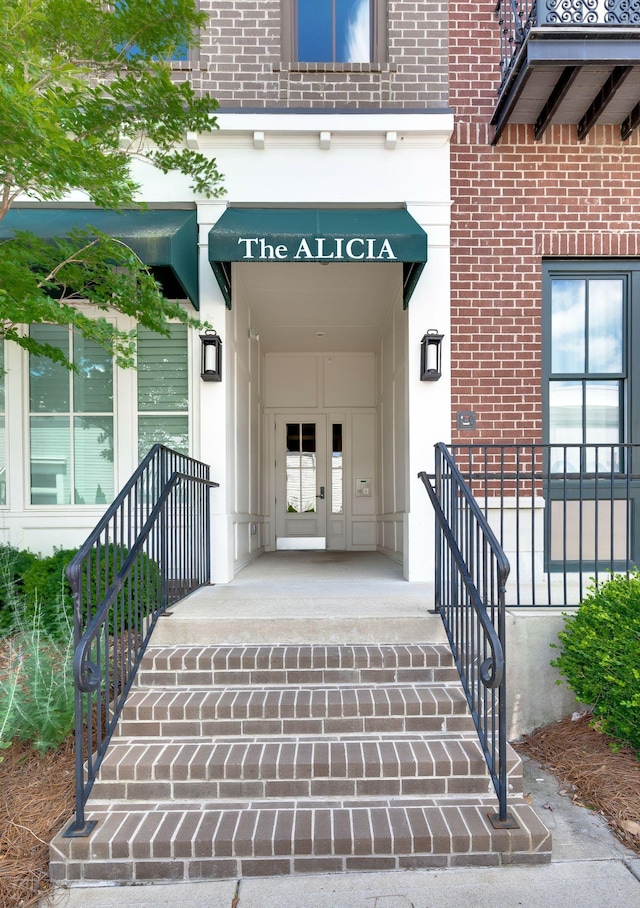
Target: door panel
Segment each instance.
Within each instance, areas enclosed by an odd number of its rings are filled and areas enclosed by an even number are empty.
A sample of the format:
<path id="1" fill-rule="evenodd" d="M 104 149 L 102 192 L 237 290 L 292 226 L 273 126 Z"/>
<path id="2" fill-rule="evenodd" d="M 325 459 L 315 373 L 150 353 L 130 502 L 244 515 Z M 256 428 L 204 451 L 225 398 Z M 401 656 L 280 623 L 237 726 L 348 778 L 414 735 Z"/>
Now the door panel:
<path id="1" fill-rule="evenodd" d="M 287 414 L 277 415 L 275 421 L 276 445 L 276 549 L 307 548 L 326 549 L 328 488 L 326 462 L 327 458 L 326 417 L 322 415 Z"/>

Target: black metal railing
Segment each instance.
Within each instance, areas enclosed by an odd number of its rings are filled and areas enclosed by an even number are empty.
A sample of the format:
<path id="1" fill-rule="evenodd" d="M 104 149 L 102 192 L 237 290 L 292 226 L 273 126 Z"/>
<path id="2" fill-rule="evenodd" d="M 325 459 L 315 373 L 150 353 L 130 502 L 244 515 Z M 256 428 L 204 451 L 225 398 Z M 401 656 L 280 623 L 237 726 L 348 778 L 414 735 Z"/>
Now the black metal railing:
<path id="1" fill-rule="evenodd" d="M 436 552 L 435 605 L 442 619 L 498 799 L 499 812 L 490 818 L 497 827 L 510 827 L 517 825 L 507 809 L 508 782 L 505 671 L 505 587 L 510 568 L 508 560 L 446 447 L 441 444 L 436 446 L 435 474 L 431 478 L 425 473 L 419 474 L 432 502 L 436 516 Z"/>
<path id="2" fill-rule="evenodd" d="M 496 11 L 500 32 L 500 48 L 501 90 L 509 76 L 519 53 L 532 27 L 636 27 L 640 26 L 640 7 L 638 3 L 628 0 L 498 0 Z"/>
<path id="3" fill-rule="evenodd" d="M 218 485 L 209 479 L 209 466 L 157 444 L 151 449 L 69 565 L 67 575 L 74 597 L 74 642 L 76 785 L 76 816 L 64 834 L 69 837 L 87 836 L 94 824 L 85 822 L 85 804 L 148 642 L 159 617 L 170 604 L 210 581 L 210 518 L 209 489 Z"/>
<path id="4" fill-rule="evenodd" d="M 507 592 L 507 606 L 542 606 L 568 607 L 578 605 L 590 584 L 606 578 L 613 572 L 630 573 L 638 563 L 640 536 L 640 445 L 622 444 L 570 445 L 504 445 L 461 444 L 450 447 L 456 465 L 513 566 Z"/>

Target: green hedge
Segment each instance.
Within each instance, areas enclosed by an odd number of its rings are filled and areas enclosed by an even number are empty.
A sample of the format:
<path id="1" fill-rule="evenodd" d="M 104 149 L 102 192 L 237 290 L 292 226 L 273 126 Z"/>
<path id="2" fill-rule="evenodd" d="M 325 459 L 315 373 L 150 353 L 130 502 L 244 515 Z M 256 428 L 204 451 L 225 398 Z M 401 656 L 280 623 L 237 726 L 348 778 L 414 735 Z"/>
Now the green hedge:
<path id="1" fill-rule="evenodd" d="M 592 584 L 575 614 L 566 618 L 565 628 L 559 635 L 562 646 L 561 655 L 552 663 L 565 678 L 579 700 L 591 706 L 602 730 L 623 742 L 629 744 L 640 753 L 640 572 L 636 571 L 628 577 L 614 575 L 605 583 Z"/>
<path id="2" fill-rule="evenodd" d="M 65 573 L 66 566 L 78 549 L 58 550 L 51 556 L 43 557 L 2 544 L 0 548 L 0 635 L 8 635 L 14 630 L 18 608 L 21 616 L 32 615 L 38 602 L 41 623 L 48 633 L 58 636 L 67 623 L 72 621 L 73 607 L 71 592 Z M 66 616 L 61 625 L 61 608 Z"/>
<path id="3" fill-rule="evenodd" d="M 43 557 L 8 546 L 0 546 L 0 636 L 10 635 L 17 630 L 18 617 L 31 616 L 38 607 L 40 621 L 46 633 L 54 639 L 66 640 L 69 626 L 73 627 L 73 602 L 71 590 L 65 574 L 68 564 L 77 553 L 77 549 L 57 549 L 53 555 Z M 127 610 L 146 609 L 148 598 L 158 596 L 161 577 L 158 565 L 145 554 L 140 553 L 136 567 L 140 578 L 144 576 L 146 583 L 137 584 L 125 581 L 123 597 L 127 604 Z M 100 582 L 96 584 L 96 554 L 92 553 L 88 563 L 94 586 L 95 598 L 103 597 L 127 555 L 127 551 L 110 545 L 101 552 L 102 564 L 108 559 L 109 569 L 106 575 L 100 574 Z M 127 629 L 128 614 L 118 616 L 116 622 L 118 630 Z M 109 631 L 114 632 L 113 621 L 111 621 Z"/>

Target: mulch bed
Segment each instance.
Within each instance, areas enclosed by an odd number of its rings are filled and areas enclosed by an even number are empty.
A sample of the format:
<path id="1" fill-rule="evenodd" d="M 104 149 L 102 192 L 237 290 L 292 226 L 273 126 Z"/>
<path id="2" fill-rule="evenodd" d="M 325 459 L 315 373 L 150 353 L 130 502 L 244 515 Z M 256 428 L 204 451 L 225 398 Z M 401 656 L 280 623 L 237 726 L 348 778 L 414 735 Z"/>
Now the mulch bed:
<path id="1" fill-rule="evenodd" d="M 558 722 L 535 730 L 521 739 L 515 746 L 536 760 L 556 777 L 575 801 L 601 814 L 606 820 L 612 831 L 625 846 L 640 854 L 640 761 L 636 752 L 627 747 L 617 747 L 616 743 L 593 727 L 593 716 L 586 714 L 576 718 L 568 717 Z"/>
<path id="2" fill-rule="evenodd" d="M 74 807 L 74 763 L 73 736 L 64 745 L 41 756 L 28 745 L 13 743 L 8 749 L 0 750 L 0 875 L 0 908 L 31 908 L 36 905 L 50 886 L 48 874 L 49 842 L 72 815 Z"/>

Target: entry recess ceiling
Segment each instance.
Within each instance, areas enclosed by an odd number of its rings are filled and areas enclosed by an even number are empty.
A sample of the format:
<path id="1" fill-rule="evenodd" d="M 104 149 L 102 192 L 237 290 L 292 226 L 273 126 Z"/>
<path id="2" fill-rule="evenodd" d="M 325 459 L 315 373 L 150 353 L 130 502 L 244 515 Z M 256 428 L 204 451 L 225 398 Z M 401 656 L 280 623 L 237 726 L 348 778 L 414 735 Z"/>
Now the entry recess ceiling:
<path id="1" fill-rule="evenodd" d="M 403 304 L 407 305 L 427 258 L 427 234 L 405 208 L 300 208 L 228 208 L 212 228 L 209 235 L 209 258 L 215 275 L 229 308 L 232 303 L 232 262 L 272 262 L 276 264 L 292 263 L 306 267 L 319 262 L 344 263 L 351 267 L 357 264 L 374 263 L 388 266 L 402 263 Z"/>
<path id="2" fill-rule="evenodd" d="M 399 305 L 402 276 L 402 264 L 363 263 L 358 267 L 343 263 L 322 265 L 318 263 L 252 263 L 235 265 L 236 290 L 248 303 L 251 314 L 251 329 L 259 335 L 261 348 L 265 353 L 372 353 L 377 350 L 393 305 Z"/>

